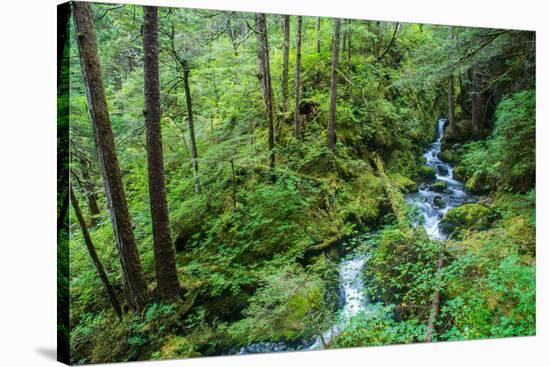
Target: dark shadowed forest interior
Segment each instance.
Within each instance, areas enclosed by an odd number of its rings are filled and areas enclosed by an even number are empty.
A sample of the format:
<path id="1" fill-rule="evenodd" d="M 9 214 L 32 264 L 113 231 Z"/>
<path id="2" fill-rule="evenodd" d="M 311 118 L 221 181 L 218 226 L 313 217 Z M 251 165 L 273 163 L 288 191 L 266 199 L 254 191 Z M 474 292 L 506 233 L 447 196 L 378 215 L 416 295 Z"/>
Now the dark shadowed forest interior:
<path id="1" fill-rule="evenodd" d="M 74 364 L 192 357 L 535 335 L 535 32 L 526 31 L 318 17 L 74 2 L 59 6 L 58 83 L 59 183 L 58 226 L 59 344 L 61 359 Z"/>

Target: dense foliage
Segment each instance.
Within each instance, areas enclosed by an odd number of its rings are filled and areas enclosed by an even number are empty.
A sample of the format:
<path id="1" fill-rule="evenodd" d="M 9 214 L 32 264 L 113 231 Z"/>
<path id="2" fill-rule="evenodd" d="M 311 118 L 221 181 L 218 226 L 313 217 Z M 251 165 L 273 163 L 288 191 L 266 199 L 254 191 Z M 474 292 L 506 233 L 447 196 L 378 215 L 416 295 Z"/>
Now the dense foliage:
<path id="1" fill-rule="evenodd" d="M 74 211 L 70 211 L 70 288 L 71 360 L 76 363 L 173 358 L 231 353 L 248 344 L 262 341 L 309 342 L 328 328 L 338 316 L 338 244 L 347 239 L 370 255 L 363 273 L 370 301 L 380 303 L 377 312 L 357 315 L 327 347 L 347 347 L 424 341 L 434 287 L 442 289 L 441 313 L 436 323 L 436 341 L 535 334 L 535 122 L 534 49 L 531 32 L 456 28 L 457 44 L 449 41 L 447 27 L 426 25 L 343 20 L 337 99 L 336 150 L 332 152 L 326 144 L 330 94 L 332 20 L 321 18 L 319 32 L 314 17 L 303 17 L 301 73 L 301 98 L 316 111 L 307 116 L 303 140 L 295 138 L 293 122 L 294 105 L 282 102 L 283 46 L 283 16 L 266 15 L 275 109 L 275 169 L 268 166 L 267 121 L 259 83 L 254 14 L 196 10 L 159 8 L 161 118 L 169 215 L 182 297 L 171 301 L 153 299 L 142 312 L 129 311 L 117 319 L 86 250 Z M 142 24 L 143 9 L 138 6 L 93 5 L 95 26 L 104 83 L 123 181 L 145 279 L 151 292 L 156 288 L 152 225 L 149 200 L 144 114 Z M 113 286 L 122 300 L 122 274 L 99 168 L 72 23 L 70 46 L 70 127 L 72 183 L 87 213 L 90 235 Z M 481 211 L 460 207 L 448 213 L 450 240 L 432 242 L 418 222 L 418 213 L 402 199 L 424 178 L 434 175 L 421 156 L 424 149 L 435 138 L 435 119 L 447 113 L 446 79 L 454 74 L 457 122 L 456 136 L 446 136 L 444 153 L 471 192 L 484 195 L 478 201 Z M 483 96 L 487 106 L 482 121 L 482 137 L 471 134 L 472 67 L 480 68 L 485 76 Z M 198 158 L 192 152 L 184 77 L 187 71 L 194 116 L 194 133 Z M 296 17 L 291 16 L 289 91 L 294 83 Z M 444 252 L 445 266 L 437 271 L 439 253 Z"/>

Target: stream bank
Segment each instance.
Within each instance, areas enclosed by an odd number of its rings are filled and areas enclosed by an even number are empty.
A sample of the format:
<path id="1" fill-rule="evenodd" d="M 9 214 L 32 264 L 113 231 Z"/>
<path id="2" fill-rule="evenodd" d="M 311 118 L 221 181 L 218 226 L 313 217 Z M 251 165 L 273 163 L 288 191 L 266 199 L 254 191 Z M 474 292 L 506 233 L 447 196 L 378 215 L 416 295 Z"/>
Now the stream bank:
<path id="1" fill-rule="evenodd" d="M 378 303 L 371 303 L 365 292 L 365 286 L 362 273 L 369 254 L 349 245 L 353 243 L 352 238 L 338 243 L 340 258 L 339 267 L 340 289 L 339 293 L 340 305 L 334 324 L 327 330 L 312 341 L 301 340 L 294 343 L 276 342 L 270 341 L 255 343 L 242 347 L 236 354 L 242 354 L 321 349 L 343 331 L 351 318 L 361 312 L 375 312 L 379 307 Z M 425 165 L 431 168 L 435 173 L 433 177 L 424 178 L 418 185 L 418 191 L 408 194 L 405 198 L 408 205 L 416 207 L 421 211 L 423 219 L 417 224 L 422 224 L 431 240 L 442 241 L 447 239 L 447 233 L 440 228 L 441 219 L 452 208 L 474 201 L 474 197 L 465 191 L 464 183 L 454 178 L 452 164 L 445 161 L 441 158 L 441 149 L 446 120 L 440 118 L 437 123 L 437 138 L 424 153 Z"/>

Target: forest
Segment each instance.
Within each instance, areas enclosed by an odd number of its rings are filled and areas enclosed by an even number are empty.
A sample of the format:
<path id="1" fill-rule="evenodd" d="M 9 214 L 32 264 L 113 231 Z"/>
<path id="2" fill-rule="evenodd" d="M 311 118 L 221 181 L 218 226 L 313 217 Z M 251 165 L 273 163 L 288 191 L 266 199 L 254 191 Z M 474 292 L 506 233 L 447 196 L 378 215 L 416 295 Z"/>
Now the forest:
<path id="1" fill-rule="evenodd" d="M 72 2 L 58 7 L 58 340 L 61 359 L 72 364 L 101 363 L 490 338 L 536 335 L 535 101 L 536 37 L 532 31 L 192 9 Z"/>

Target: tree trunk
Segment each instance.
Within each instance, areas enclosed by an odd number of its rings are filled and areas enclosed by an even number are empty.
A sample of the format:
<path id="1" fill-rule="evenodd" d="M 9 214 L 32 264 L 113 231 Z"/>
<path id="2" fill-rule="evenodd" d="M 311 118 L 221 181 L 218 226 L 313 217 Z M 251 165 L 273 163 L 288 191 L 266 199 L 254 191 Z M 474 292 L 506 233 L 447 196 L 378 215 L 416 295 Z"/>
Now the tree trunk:
<path id="1" fill-rule="evenodd" d="M 97 153 L 103 178 L 105 192 L 110 213 L 119 257 L 121 264 L 125 297 L 129 307 L 139 311 L 143 309 L 148 301 L 149 296 L 146 284 L 142 274 L 141 264 L 138 253 L 120 171 L 105 93 L 101 76 L 101 67 L 97 49 L 92 9 L 90 3 L 82 2 L 74 2 L 73 5 L 78 47 L 80 55 L 81 67 L 85 85 Z"/>
<path id="2" fill-rule="evenodd" d="M 289 65 L 290 36 L 290 15 L 285 15 L 283 19 L 284 23 L 283 25 L 284 31 L 283 56 L 283 67 L 281 84 L 282 96 L 282 108 L 285 113 L 288 109 L 288 87 Z"/>
<path id="3" fill-rule="evenodd" d="M 108 295 L 111 304 L 115 312 L 119 318 L 122 318 L 122 313 L 120 304 L 118 300 L 114 289 L 109 280 L 106 272 L 97 254 L 95 247 L 93 243 L 84 218 L 80 208 L 75 194 L 71 186 L 70 189 L 71 202 L 81 229 L 83 238 L 91 259 L 96 269 L 102 283 Z"/>
<path id="4" fill-rule="evenodd" d="M 63 227 L 67 228 L 68 223 L 67 214 L 69 203 L 68 181 L 69 177 L 69 115 L 68 106 L 69 92 L 70 56 L 68 50 L 70 45 L 69 34 L 70 4 L 60 4 L 57 8 L 57 101 L 57 142 L 58 146 L 57 153 L 57 234 L 58 239 Z"/>
<path id="5" fill-rule="evenodd" d="M 79 162 L 81 167 L 83 184 L 82 188 L 84 191 L 87 199 L 89 211 L 90 219 L 90 223 L 92 227 L 97 223 L 97 219 L 100 213 L 99 207 L 97 201 L 97 196 L 95 192 L 95 186 L 92 181 L 90 174 L 90 162 L 87 162 L 85 158 L 80 157 Z"/>
<path id="6" fill-rule="evenodd" d="M 348 33 L 348 29 L 346 25 L 347 24 L 344 24 L 344 28 L 342 32 L 341 52 L 342 55 L 344 55 L 346 51 L 347 39 Z"/>
<path id="7" fill-rule="evenodd" d="M 474 65 L 472 72 L 472 130 L 474 139 L 480 139 L 482 132 L 482 118 L 481 114 L 482 110 L 481 87 L 482 82 L 480 73 L 478 67 Z"/>
<path id="8" fill-rule="evenodd" d="M 456 131 L 455 120 L 454 112 L 455 112 L 454 89 L 454 75 L 451 73 L 448 78 L 448 120 L 449 124 L 448 127 L 450 134 L 450 136 L 454 136 Z M 454 36 L 453 35 L 453 27 L 449 27 L 448 36 L 449 40 L 452 41 Z"/>
<path id="9" fill-rule="evenodd" d="M 347 69 L 350 70 L 351 68 L 351 61 L 352 41 L 352 28 L 351 19 L 348 19 L 348 26 L 347 49 Z"/>
<path id="10" fill-rule="evenodd" d="M 316 24 L 316 52 L 319 54 L 321 51 L 321 40 L 320 35 L 321 21 L 321 17 L 317 17 Z"/>
<path id="11" fill-rule="evenodd" d="M 260 73 L 264 77 L 260 80 L 263 80 L 264 100 L 266 108 L 268 123 L 268 139 L 269 161 L 269 166 L 272 172 L 272 179 L 274 179 L 273 171 L 275 167 L 274 136 L 274 125 L 273 102 L 273 98 L 271 78 L 270 68 L 269 51 L 266 20 L 265 14 L 261 13 L 256 13 L 256 31 L 259 43 L 259 61 Z"/>
<path id="12" fill-rule="evenodd" d="M 444 262 L 444 253 L 443 248 L 439 255 L 437 266 L 436 275 L 436 286 L 432 297 L 432 301 L 430 313 L 426 330 L 425 342 L 431 342 L 435 331 L 435 323 L 437 319 L 439 313 L 440 305 L 440 287 L 439 283 L 441 278 L 441 270 L 443 266 Z"/>
<path id="13" fill-rule="evenodd" d="M 192 98 L 189 85 L 189 77 L 190 71 L 187 65 L 185 65 L 183 73 L 183 81 L 185 93 L 187 113 L 187 118 L 190 137 L 191 151 L 193 164 L 194 184 L 194 189 L 196 194 L 200 193 L 200 183 L 198 169 L 198 153 L 196 145 L 195 133 L 194 128 L 194 118 L 192 106 Z"/>
<path id="14" fill-rule="evenodd" d="M 339 57 L 340 24 L 340 19 L 336 18 L 334 20 L 334 27 L 332 51 L 331 85 L 330 90 L 330 106 L 328 126 L 328 145 L 330 150 L 334 151 L 336 144 L 336 133 L 335 129 L 336 125 L 336 111 L 337 89 L 337 73 Z"/>
<path id="15" fill-rule="evenodd" d="M 257 42 L 257 56 L 258 72 L 257 77 L 259 81 L 260 85 L 260 89 L 262 97 L 264 104 L 267 108 L 268 103 L 267 99 L 265 69 L 264 61 L 263 40 L 263 36 L 262 25 L 259 14 L 255 14 L 255 31 Z"/>
<path id="16" fill-rule="evenodd" d="M 153 240 L 157 286 L 157 296 L 162 299 L 169 299 L 177 296 L 180 289 L 176 266 L 175 255 L 170 233 L 163 158 L 162 132 L 161 127 L 160 88 L 158 64 L 158 30 L 157 7 L 144 6 L 143 35 L 144 65 L 145 120 L 146 124 L 149 193 L 153 234 Z"/>
<path id="17" fill-rule="evenodd" d="M 300 112 L 299 106 L 300 102 L 300 75 L 301 53 L 301 44 L 302 22 L 302 17 L 298 15 L 297 20 L 297 25 L 296 48 L 296 59 L 295 82 L 295 109 L 294 113 L 295 133 L 297 139 L 301 140 L 303 136 L 302 128 L 299 116 Z"/>
<path id="18" fill-rule="evenodd" d="M 374 53 L 375 59 L 378 59 L 380 55 L 381 45 L 382 40 L 381 31 L 381 23 L 380 21 L 376 21 L 376 40 L 374 46 Z"/>

